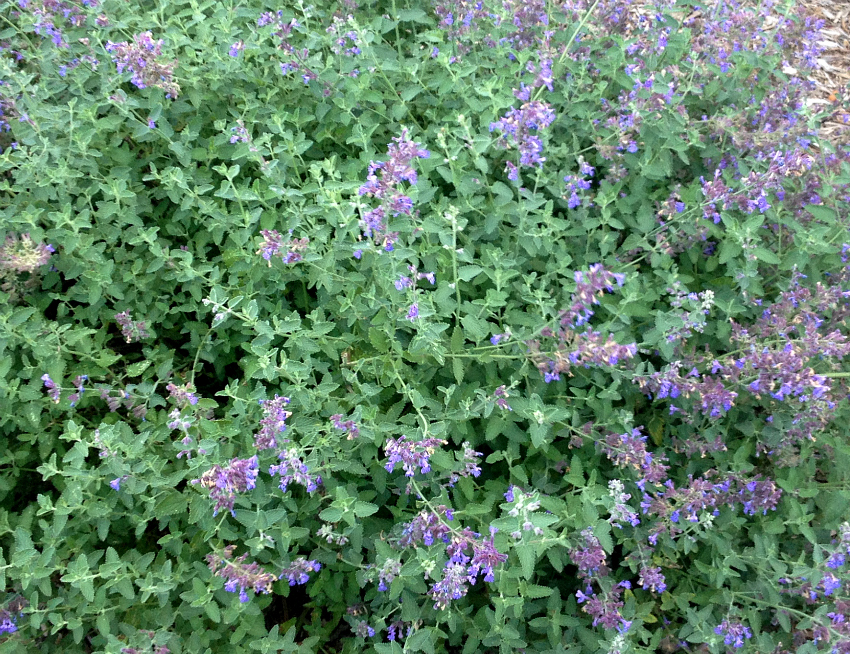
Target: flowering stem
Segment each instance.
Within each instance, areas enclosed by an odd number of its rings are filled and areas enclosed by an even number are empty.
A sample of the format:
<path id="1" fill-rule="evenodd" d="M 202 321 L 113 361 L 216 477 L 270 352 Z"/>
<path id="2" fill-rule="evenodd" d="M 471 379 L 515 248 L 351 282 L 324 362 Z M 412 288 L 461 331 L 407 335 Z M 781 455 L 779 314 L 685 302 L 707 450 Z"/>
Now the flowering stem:
<path id="1" fill-rule="evenodd" d="M 205 344 L 207 339 L 213 330 L 213 326 L 210 326 L 205 334 L 200 341 L 193 363 L 190 375 L 190 383 L 194 386 L 195 377 L 195 373 L 201 352 Z"/>
<path id="2" fill-rule="evenodd" d="M 558 66 L 562 65 L 570 50 L 578 33 L 584 26 L 599 3 L 600 0 L 595 0 L 592 6 L 587 11 L 576 28 L 573 32 L 562 53 L 556 64 Z M 541 86 L 534 92 L 533 100 L 538 100 L 543 93 L 545 86 Z M 556 79 L 559 75 L 555 75 Z"/>

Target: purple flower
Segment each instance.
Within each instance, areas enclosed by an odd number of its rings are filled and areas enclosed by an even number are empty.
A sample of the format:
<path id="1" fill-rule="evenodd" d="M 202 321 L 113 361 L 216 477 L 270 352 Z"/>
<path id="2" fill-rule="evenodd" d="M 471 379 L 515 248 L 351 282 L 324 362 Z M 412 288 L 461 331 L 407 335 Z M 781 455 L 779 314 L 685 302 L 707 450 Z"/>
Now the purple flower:
<path id="1" fill-rule="evenodd" d="M 259 450 L 272 449 L 279 446 L 277 435 L 287 430 L 286 421 L 292 414 L 284 409 L 290 402 L 290 398 L 276 395 L 273 400 L 259 400 L 259 404 L 263 407 L 264 416 L 260 423 L 262 427 L 260 431 L 254 438 L 254 447 Z"/>
<path id="2" fill-rule="evenodd" d="M 248 552 L 234 559 L 232 554 L 237 545 L 230 545 L 225 547 L 221 554 L 211 553 L 206 556 L 209 568 L 215 576 L 225 580 L 225 590 L 229 592 L 239 592 L 239 597 L 242 604 L 250 600 L 246 589 L 253 589 L 255 593 L 270 593 L 276 576 L 264 571 L 256 562 L 246 563 Z"/>
<path id="3" fill-rule="evenodd" d="M 23 272 L 33 274 L 42 266 L 48 263 L 55 249 L 52 245 L 34 242 L 27 232 L 19 236 L 14 234 L 8 234 L 5 241 L 0 247 L 0 270 L 10 270 L 18 273 Z M 2 125 L 2 118 L 0 118 L 0 125 Z"/>
<path id="4" fill-rule="evenodd" d="M 54 402 L 58 404 L 60 400 L 61 389 L 52 379 L 48 374 L 44 374 L 41 378 L 44 383 L 44 386 L 48 389 L 49 393 L 48 393 Z"/>
<path id="5" fill-rule="evenodd" d="M 507 399 L 509 396 L 507 389 L 505 385 L 501 385 L 495 389 L 493 395 L 496 399 L 495 398 L 495 403 L 500 409 L 512 411 L 512 407 L 508 404 Z"/>
<path id="6" fill-rule="evenodd" d="M 845 554 L 842 552 L 835 552 L 827 559 L 826 564 L 830 569 L 837 569 L 841 567 L 845 564 Z"/>
<path id="7" fill-rule="evenodd" d="M 312 476 L 309 472 L 309 468 L 299 457 L 295 448 L 288 449 L 277 454 L 281 464 L 271 466 L 269 470 L 270 475 L 279 474 L 281 478 L 279 486 L 281 490 L 285 492 L 289 484 L 294 482 L 305 487 L 308 492 L 313 492 L 317 490 L 318 486 L 322 484 L 322 478 L 319 476 Z"/>
<path id="8" fill-rule="evenodd" d="M 541 140 L 535 135 L 530 130 L 537 132 L 549 126 L 555 119 L 555 115 L 549 104 L 539 101 L 530 101 L 522 104 L 520 109 L 512 108 L 501 119 L 490 124 L 490 131 L 499 130 L 503 133 L 498 142 L 501 147 L 505 148 L 516 147 L 520 154 L 520 164 L 524 166 L 537 166 L 541 167 L 546 158 L 540 157 L 543 147 Z"/>
<path id="9" fill-rule="evenodd" d="M 405 629 L 405 625 L 407 625 L 405 635 L 408 636 L 413 632 L 413 624 L 399 620 L 398 620 L 391 623 L 388 628 L 388 635 L 387 637 L 388 641 L 395 641 L 397 637 L 399 637 Z"/>
<path id="10" fill-rule="evenodd" d="M 308 248 L 309 244 L 309 238 L 291 239 L 292 229 L 288 238 L 284 241 L 282 236 L 277 230 L 260 230 L 264 240 L 257 251 L 268 263 L 269 267 L 271 266 L 271 257 L 279 255 L 285 264 L 296 263 L 303 260 L 302 252 Z M 230 141 L 233 142 L 233 136 Z"/>
<path id="11" fill-rule="evenodd" d="M 228 55 L 235 58 L 238 57 L 240 53 L 244 48 L 244 42 L 240 40 L 234 43 L 230 47 Z"/>
<path id="12" fill-rule="evenodd" d="M 353 420 L 342 420 L 342 414 L 335 414 L 330 417 L 332 423 L 335 428 L 349 433 L 348 434 L 347 440 L 353 440 L 359 436 L 359 428 Z"/>
<path id="13" fill-rule="evenodd" d="M 5 617 L 0 623 L 0 634 L 5 633 L 12 633 L 17 631 L 17 627 L 10 617 Z"/>
<path id="14" fill-rule="evenodd" d="M 411 164 L 415 158 L 430 158 L 430 152 L 409 139 L 407 129 L 403 129 L 401 136 L 393 138 L 393 142 L 388 145 L 388 160 L 381 162 L 372 161 L 368 166 L 367 180 L 358 191 L 358 195 L 373 197 L 381 201 L 381 205 L 364 213 L 361 223 L 364 236 L 373 239 L 376 244 L 382 244 L 387 251 L 391 251 L 397 235 L 389 231 L 387 223 L 387 210 L 391 211 L 396 216 L 402 214 L 408 215 L 412 213 L 413 204 L 411 199 L 399 190 L 399 184 L 403 181 L 415 186 L 417 179 L 417 175 Z"/>
<path id="15" fill-rule="evenodd" d="M 842 586 L 842 580 L 829 571 L 823 575 L 820 585 L 823 589 L 824 596 L 831 596 L 836 590 L 840 590 Z"/>
<path id="16" fill-rule="evenodd" d="M 428 593 L 431 598 L 435 600 L 434 607 L 435 610 L 441 610 L 447 608 L 450 604 L 452 600 L 460 599 L 467 594 L 470 581 L 470 575 L 466 566 L 462 563 L 450 561 L 446 565 L 443 571 L 443 576 L 441 580 L 433 584 Z"/>
<path id="17" fill-rule="evenodd" d="M 591 528 L 587 528 L 581 532 L 583 542 L 583 546 L 572 548 L 569 555 L 571 560 L 578 568 L 578 578 L 588 578 L 597 575 L 604 576 L 607 572 L 607 568 L 605 567 L 606 555 L 598 539 L 594 536 Z"/>
<path id="18" fill-rule="evenodd" d="M 378 572 L 378 580 L 379 578 L 378 591 L 385 592 L 388 588 L 387 584 L 392 582 L 400 573 L 401 569 L 401 560 L 390 558 L 386 560 L 384 564 Z"/>
<path id="19" fill-rule="evenodd" d="M 127 42 L 115 43 L 108 41 L 104 49 L 113 55 L 113 62 L 117 63 L 117 73 L 122 73 L 126 70 L 132 73 L 131 83 L 140 89 L 150 86 L 161 88 L 166 91 L 166 98 L 176 98 L 180 92 L 180 86 L 172 79 L 177 61 L 163 62 L 159 60 L 162 54 L 163 39 L 155 42 L 150 31 L 135 35 L 132 43 Z"/>
<path id="20" fill-rule="evenodd" d="M 145 321 L 133 321 L 129 312 L 125 311 L 114 315 L 114 317 L 122 329 L 122 333 L 127 343 L 137 342 L 142 339 L 149 338 L 150 334 L 146 330 L 146 325 Z"/>
<path id="21" fill-rule="evenodd" d="M 109 482 L 109 485 L 114 489 L 112 490 L 119 491 L 120 489 L 120 484 L 122 480 L 123 479 L 119 477 Z"/>
<path id="22" fill-rule="evenodd" d="M 416 320 L 419 316 L 419 312 L 418 303 L 413 303 L 409 308 L 406 318 L 411 321 Z"/>
<path id="23" fill-rule="evenodd" d="M 248 459 L 233 459 L 226 467 L 215 465 L 198 479 L 192 481 L 193 484 L 199 483 L 202 487 L 210 489 L 210 498 L 215 501 L 214 512 L 214 517 L 221 508 L 226 508 L 235 516 L 234 505 L 236 495 L 255 488 L 258 471 L 258 458 L 256 455 Z"/>
<path id="24" fill-rule="evenodd" d="M 174 400 L 179 405 L 185 406 L 186 404 L 195 405 L 198 403 L 199 399 L 195 393 L 194 385 L 190 384 L 179 386 L 169 382 L 165 389 L 169 391 L 169 398 Z"/>
<path id="25" fill-rule="evenodd" d="M 317 572 L 321 569 L 321 565 L 317 561 L 307 560 L 304 556 L 300 556 L 287 567 L 283 569 L 279 579 L 287 578 L 290 586 L 305 584 L 309 581 L 309 572 Z"/>
<path id="26" fill-rule="evenodd" d="M 416 472 L 418 466 L 422 475 L 431 471 L 429 461 L 430 457 L 440 445 L 445 445 L 447 441 L 434 438 L 429 438 L 422 441 L 413 441 L 407 440 L 407 436 L 403 435 L 398 440 L 390 438 L 384 447 L 389 462 L 384 466 L 388 472 L 393 472 L 395 465 L 400 463 L 407 477 L 413 477 Z"/>
<path id="27" fill-rule="evenodd" d="M 732 645 L 736 648 L 740 648 L 744 646 L 745 639 L 749 639 L 753 636 L 751 630 L 740 622 L 732 620 L 725 619 L 721 624 L 715 627 L 714 632 L 715 634 L 724 636 L 724 643 L 727 645 Z"/>
<path id="28" fill-rule="evenodd" d="M 662 593 L 667 589 L 665 577 L 661 572 L 661 567 L 650 567 L 642 566 L 640 573 L 638 582 L 644 590 L 649 590 L 658 593 Z"/>
<path id="29" fill-rule="evenodd" d="M 362 638 L 369 638 L 375 636 L 375 630 L 364 620 L 360 620 L 354 630 L 356 635 Z"/>

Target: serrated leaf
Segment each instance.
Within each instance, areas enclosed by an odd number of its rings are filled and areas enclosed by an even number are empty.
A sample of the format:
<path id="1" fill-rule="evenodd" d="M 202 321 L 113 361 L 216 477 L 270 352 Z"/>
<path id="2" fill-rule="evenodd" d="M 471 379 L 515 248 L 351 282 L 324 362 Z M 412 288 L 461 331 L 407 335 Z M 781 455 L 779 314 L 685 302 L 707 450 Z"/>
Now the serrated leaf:
<path id="1" fill-rule="evenodd" d="M 154 510 L 155 514 L 158 518 L 185 512 L 188 510 L 188 499 L 177 491 L 173 491 L 166 494 L 166 496 L 158 502 Z"/>
<path id="2" fill-rule="evenodd" d="M 96 618 L 96 625 L 99 631 L 101 636 L 108 636 L 111 632 L 110 621 L 106 614 L 102 613 Z"/>
<path id="3" fill-rule="evenodd" d="M 606 522 L 600 522 L 595 525 L 593 530 L 595 535 L 598 539 L 604 550 L 610 555 L 614 549 L 614 545 L 611 533 L 611 525 Z"/>
<path id="4" fill-rule="evenodd" d="M 527 579 L 531 579 L 533 575 L 536 556 L 533 545 L 525 543 L 520 543 L 514 546 L 522 568 L 523 576 Z"/>
<path id="5" fill-rule="evenodd" d="M 354 512 L 357 517 L 366 517 L 372 515 L 378 511 L 379 507 L 375 504 L 368 502 L 361 501 L 357 501 L 354 506 Z"/>
<path id="6" fill-rule="evenodd" d="M 457 383 L 461 384 L 464 378 L 464 372 L 465 370 L 463 362 L 460 358 L 452 358 L 452 369 Z"/>
<path id="7" fill-rule="evenodd" d="M 93 583 L 91 579 L 83 579 L 77 584 L 84 598 L 89 602 L 94 601 L 94 590 Z"/>
<path id="8" fill-rule="evenodd" d="M 134 377 L 142 374 L 153 362 L 149 359 L 132 364 L 127 367 L 127 372 L 128 376 Z"/>
<path id="9" fill-rule="evenodd" d="M 575 486 L 580 487 L 584 486 L 585 482 L 582 463 L 578 455 L 574 454 L 572 457 L 569 471 L 565 478 L 567 481 Z"/>
<path id="10" fill-rule="evenodd" d="M 761 261 L 771 264 L 780 264 L 780 259 L 776 254 L 765 248 L 759 247 L 755 247 L 752 251 L 755 257 Z"/>
<path id="11" fill-rule="evenodd" d="M 212 621 L 217 624 L 221 622 L 221 615 L 220 610 L 216 602 L 214 600 L 205 604 L 204 607 L 205 611 Z"/>
<path id="12" fill-rule="evenodd" d="M 419 8 L 415 9 L 402 9 L 398 14 L 399 21 L 408 21 L 424 23 L 429 23 L 430 21 L 426 12 Z"/>
<path id="13" fill-rule="evenodd" d="M 434 649 L 433 636 L 429 628 L 425 627 L 419 629 L 409 636 L 405 642 L 405 650 L 413 652 L 416 651 L 423 651 L 427 654 L 434 654 Z"/>
<path id="14" fill-rule="evenodd" d="M 835 220 L 835 211 L 823 205 L 814 205 L 810 204 L 805 206 L 806 211 L 812 214 L 817 220 L 827 223 L 833 223 Z"/>
<path id="15" fill-rule="evenodd" d="M 333 523 L 339 522 L 342 518 L 343 514 L 342 510 L 336 507 L 329 507 L 320 512 L 319 517 L 322 520 L 326 522 Z"/>
<path id="16" fill-rule="evenodd" d="M 483 272 L 483 268 L 479 266 L 475 265 L 467 265 L 461 266 L 458 270 L 458 276 L 461 280 L 466 281 L 470 281 L 481 273 Z"/>
<path id="17" fill-rule="evenodd" d="M 550 596 L 554 592 L 554 588 L 530 584 L 526 588 L 522 595 L 532 599 L 537 599 Z"/>

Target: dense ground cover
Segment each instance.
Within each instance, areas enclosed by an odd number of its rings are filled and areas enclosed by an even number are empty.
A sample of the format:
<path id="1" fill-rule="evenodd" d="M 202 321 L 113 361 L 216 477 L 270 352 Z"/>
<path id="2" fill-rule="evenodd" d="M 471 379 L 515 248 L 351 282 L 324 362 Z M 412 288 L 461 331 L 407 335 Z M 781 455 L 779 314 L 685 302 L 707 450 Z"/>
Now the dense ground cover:
<path id="1" fill-rule="evenodd" d="M 641 14 L 625 0 L 413 1 L 273 4 L 256 0 L 4 0 L 0 5 L 0 587 L 1 652 L 553 652 L 850 652 L 850 448 L 847 357 L 850 308 L 850 151 L 819 142 L 816 125 L 827 115 L 850 123 L 850 107 L 835 104 L 817 115 L 806 105 L 807 72 L 817 65 L 817 23 L 792 5 L 660 4 Z"/>

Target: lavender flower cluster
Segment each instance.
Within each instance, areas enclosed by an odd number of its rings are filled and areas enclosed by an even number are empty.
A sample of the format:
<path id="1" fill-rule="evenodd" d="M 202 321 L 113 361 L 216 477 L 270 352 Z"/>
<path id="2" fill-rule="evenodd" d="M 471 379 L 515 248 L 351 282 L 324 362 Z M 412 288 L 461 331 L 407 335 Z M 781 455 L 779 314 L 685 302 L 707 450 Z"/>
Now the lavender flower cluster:
<path id="1" fill-rule="evenodd" d="M 321 568 L 321 564 L 316 561 L 306 559 L 302 556 L 295 559 L 290 565 L 283 569 L 279 579 L 286 578 L 290 586 L 301 585 L 306 584 L 309 580 L 309 574 L 312 572 L 318 572 Z"/>
<path id="2" fill-rule="evenodd" d="M 17 273 L 34 273 L 42 266 L 48 264 L 52 256 L 56 251 L 52 245 L 34 242 L 28 233 L 18 235 L 9 233 L 0 248 L 0 275 L 4 271 L 9 271 Z"/>
<path id="3" fill-rule="evenodd" d="M 616 628 L 624 634 L 631 626 L 631 622 L 626 620 L 621 613 L 624 603 L 621 598 L 623 591 L 632 587 L 629 581 L 612 584 L 607 580 L 610 570 L 606 563 L 606 553 L 590 527 L 580 533 L 580 542 L 570 549 L 570 559 L 578 569 L 578 577 L 586 582 L 584 590 L 577 590 L 576 595 L 578 603 L 583 605 L 582 610 L 592 617 L 592 625 L 610 629 Z"/>
<path id="4" fill-rule="evenodd" d="M 246 589 L 252 589 L 256 593 L 269 594 L 276 577 L 264 571 L 256 562 L 246 563 L 247 552 L 234 559 L 232 555 L 237 545 L 230 545 L 225 547 L 221 554 L 213 553 L 206 555 L 208 566 L 215 576 L 225 580 L 225 590 L 239 593 L 240 602 L 244 603 L 250 601 Z"/>
<path id="5" fill-rule="evenodd" d="M 357 195 L 372 197 L 382 201 L 380 205 L 365 212 L 360 222 L 363 232 L 363 236 L 372 240 L 387 251 L 392 251 L 399 232 L 389 232 L 389 212 L 394 216 L 402 214 L 410 216 L 413 211 L 413 200 L 400 190 L 399 185 L 403 180 L 414 186 L 417 181 L 417 175 L 411 164 L 417 158 L 430 158 L 430 152 L 408 138 L 408 129 L 404 128 L 399 137 L 394 137 L 388 148 L 389 159 L 384 162 L 370 162 L 368 169 L 367 182 L 360 187 Z"/>
<path id="6" fill-rule="evenodd" d="M 346 25 L 350 25 L 353 21 L 353 16 L 349 15 L 345 21 L 339 16 L 333 16 L 333 23 L 325 31 L 334 37 L 334 42 L 332 46 L 332 50 L 335 54 L 354 57 L 362 53 L 357 44 L 359 39 L 357 32 L 351 29 L 345 31 Z"/>
<path id="7" fill-rule="evenodd" d="M 128 344 L 150 337 L 150 335 L 147 331 L 145 321 L 133 321 L 130 312 L 125 311 L 115 314 L 115 318 L 121 328 L 123 336 Z"/>
<path id="8" fill-rule="evenodd" d="M 569 374 L 572 365 L 593 366 L 612 366 L 623 360 L 631 359 L 637 352 L 637 344 L 619 345 L 610 334 L 606 337 L 595 331 L 576 332 L 575 327 L 586 324 L 593 314 L 592 306 L 600 303 L 599 299 L 605 290 L 613 293 L 614 285 L 623 286 L 625 275 L 608 271 L 599 264 L 593 264 L 587 272 L 576 271 L 574 277 L 577 287 L 572 295 L 570 308 L 560 312 L 560 325 L 557 333 L 548 327 L 541 330 L 541 337 L 555 340 L 552 353 L 543 353 L 540 339 L 527 341 L 530 356 L 547 383 L 560 380 L 561 373 Z"/>
<path id="9" fill-rule="evenodd" d="M 498 146 L 508 149 L 516 148 L 519 153 L 519 165 L 529 167 L 541 167 L 546 158 L 540 156 L 543 150 L 543 143 L 536 133 L 548 127 L 555 119 L 555 114 L 548 103 L 536 100 L 530 100 L 530 88 L 523 88 L 514 91 L 514 95 L 523 102 L 519 109 L 512 107 L 501 119 L 490 124 L 490 132 L 497 130 L 501 132 L 498 142 Z M 519 172 L 515 163 L 508 161 L 505 168 L 509 178 L 514 181 L 518 179 Z"/>
<path id="10" fill-rule="evenodd" d="M 687 485 L 679 488 L 669 479 L 664 482 L 663 490 L 659 492 L 645 490 L 641 504 L 643 514 L 657 518 L 648 538 L 651 545 L 656 545 L 658 537 L 666 532 L 671 538 L 684 532 L 684 523 L 699 523 L 702 518 L 709 522 L 718 515 L 720 506 L 734 507 L 737 503 L 742 506 L 745 515 L 766 514 L 768 510 L 775 510 L 783 493 L 772 480 L 755 478 L 747 479 L 730 472 L 720 482 L 709 479 L 716 474 L 713 470 L 700 477 L 689 476 Z"/>
<path id="11" fill-rule="evenodd" d="M 169 393 L 169 399 L 172 399 L 180 408 L 190 405 L 194 406 L 198 403 L 199 399 L 195 392 L 195 387 L 191 384 L 187 384 L 179 386 L 171 382 L 166 387 Z"/>
<path id="12" fill-rule="evenodd" d="M 595 168 L 591 166 L 584 161 L 583 157 L 579 157 L 579 175 L 568 175 L 563 178 L 567 186 L 567 191 L 571 193 L 568 202 L 569 209 L 574 209 L 582 206 L 583 200 L 582 194 L 578 193 L 581 191 L 588 191 L 591 187 L 591 182 L 584 177 L 592 177 L 595 172 Z M 594 205 L 591 201 L 587 206 L 590 207 Z"/>
<path id="13" fill-rule="evenodd" d="M 29 603 L 25 598 L 16 595 L 6 604 L 5 608 L 0 609 L 0 634 L 8 633 L 9 634 L 16 632 L 18 629 L 17 622 L 21 617 L 23 609 L 27 607 Z"/>
<path id="14" fill-rule="evenodd" d="M 419 305 L 416 299 L 419 293 L 416 282 L 423 279 L 427 279 L 432 285 L 436 283 L 436 277 L 434 272 L 424 273 L 419 272 L 415 266 L 409 265 L 408 269 L 410 276 L 401 275 L 394 283 L 395 288 L 400 291 L 411 288 L 414 300 L 414 302 L 409 306 L 406 318 L 412 322 L 419 317 Z"/>
<path id="15" fill-rule="evenodd" d="M 271 12 L 265 12 L 257 19 L 257 27 L 264 27 L 273 24 L 273 36 L 277 38 L 277 48 L 290 57 L 287 61 L 280 62 L 280 68 L 283 74 L 298 70 L 302 70 L 302 79 L 305 85 L 319 77 L 306 63 L 309 56 L 309 49 L 305 48 L 299 49 L 294 47 L 290 41 L 293 30 L 302 26 L 297 20 L 293 19 L 287 22 L 283 19 L 283 10 L 279 10 L 275 13 Z"/>
<path id="16" fill-rule="evenodd" d="M 429 596 L 435 601 L 434 610 L 446 609 L 452 602 L 465 596 L 469 590 L 469 586 L 475 584 L 479 576 L 483 576 L 484 581 L 494 582 L 494 567 L 507 560 L 507 555 L 499 553 L 495 548 L 494 541 L 495 528 L 490 527 L 490 537 L 485 539 L 468 528 L 458 530 L 450 527 L 447 522 L 454 519 L 453 512 L 444 505 L 437 505 L 433 510 L 427 509 L 420 512 L 411 522 L 404 525 L 401 536 L 395 546 L 403 548 L 416 547 L 421 543 L 428 547 L 438 542 L 445 544 L 445 552 L 448 558 L 444 566 L 442 578 L 433 584 L 428 592 Z"/>
<path id="17" fill-rule="evenodd" d="M 59 0 L 19 0 L 17 6 L 30 13 L 34 19 L 33 30 L 43 39 L 49 38 L 56 48 L 68 48 L 69 44 L 62 30 L 65 23 L 72 27 L 81 27 L 86 21 L 86 15 L 79 6 Z M 81 7 L 97 8 L 100 0 L 82 0 Z"/>
<path id="18" fill-rule="evenodd" d="M 435 14 L 439 19 L 439 27 L 446 32 L 448 42 L 453 44 L 457 55 L 450 58 L 448 63 L 452 63 L 462 60 L 463 56 L 472 50 L 475 43 L 474 34 L 478 32 L 482 23 L 495 16 L 486 10 L 482 1 L 478 0 L 446 0 L 434 3 Z M 482 42 L 490 47 L 496 44 L 488 35 Z"/>
<path id="19" fill-rule="evenodd" d="M 278 435 L 287 430 L 286 420 L 293 414 L 283 408 L 290 403 L 290 398 L 275 394 L 273 400 L 259 400 L 259 404 L 263 407 L 264 415 L 260 422 L 261 428 L 254 438 L 254 446 L 257 450 L 274 449 L 279 447 L 284 441 L 278 442 Z"/>
<path id="20" fill-rule="evenodd" d="M 271 267 L 271 257 L 279 255 L 285 264 L 292 264 L 303 260 L 302 252 L 308 248 L 309 244 L 309 238 L 293 239 L 292 236 L 293 230 L 289 230 L 289 238 L 284 240 L 281 234 L 275 230 L 260 230 L 263 238 L 260 248 L 257 252 L 268 262 L 268 266 Z"/>
<path id="21" fill-rule="evenodd" d="M 689 372 L 682 374 L 683 361 L 674 362 L 658 372 L 633 378 L 643 391 L 658 399 L 699 397 L 699 407 L 713 420 L 729 411 L 742 392 L 757 400 L 771 398 L 774 405 L 789 404 L 794 410 L 793 425 L 771 452 L 778 454 L 785 453 L 803 440 L 812 440 L 815 432 L 826 425 L 838 400 L 830 378 L 813 370 L 812 362 L 836 363 L 850 354 L 850 342 L 838 328 L 840 321 L 850 313 L 850 291 L 845 291 L 839 283 L 829 286 L 818 283 L 813 290 L 801 285 L 801 276 L 795 275 L 789 290 L 781 293 L 775 302 L 763 309 L 761 316 L 748 328 L 733 321 L 730 339 L 735 355 L 712 357 L 698 357 L 688 364 Z M 670 412 L 688 415 L 681 407 L 671 406 Z M 699 365 L 709 366 L 708 372 L 700 372 Z M 824 316 L 834 314 L 828 322 Z"/>
<path id="22" fill-rule="evenodd" d="M 177 98 L 180 92 L 180 88 L 178 84 L 173 78 L 176 61 L 161 62 L 163 40 L 154 40 L 150 31 L 142 33 L 135 35 L 132 43 L 128 42 L 114 43 L 109 40 L 105 46 L 106 51 L 114 55 L 112 61 L 116 63 L 118 73 L 123 73 L 126 69 L 132 73 L 131 81 L 137 88 L 142 89 L 152 86 L 164 89 L 167 98 Z"/>
<path id="23" fill-rule="evenodd" d="M 353 440 L 359 437 L 360 431 L 354 420 L 343 420 L 343 414 L 335 414 L 329 417 L 335 428 L 344 432 L 347 433 L 347 440 Z"/>
<path id="24" fill-rule="evenodd" d="M 294 448 L 289 448 L 278 453 L 279 464 L 270 466 L 269 474 L 273 476 L 277 474 L 280 478 L 279 488 L 285 492 L 291 483 L 296 483 L 305 487 L 308 492 L 315 492 L 322 483 L 321 476 L 310 474 L 309 468 L 299 456 L 298 451 Z"/>
<path id="25" fill-rule="evenodd" d="M 416 467 L 423 474 L 429 473 L 431 469 L 429 460 L 439 446 L 447 444 L 445 440 L 434 438 L 430 438 L 420 441 L 411 441 L 404 435 L 397 439 L 390 438 L 384 446 L 388 461 L 385 467 L 388 472 L 393 472 L 397 464 L 401 464 L 406 477 L 413 477 L 416 473 Z"/>
<path id="26" fill-rule="evenodd" d="M 725 645 L 731 645 L 736 648 L 740 648 L 744 646 L 746 640 L 752 638 L 752 633 L 750 629 L 741 622 L 737 620 L 731 620 L 727 618 L 722 621 L 721 624 L 714 628 L 714 633 L 723 636 Z"/>
<path id="27" fill-rule="evenodd" d="M 234 505 L 236 495 L 255 488 L 259 463 L 256 455 L 248 459 L 239 459 L 235 458 L 225 467 L 215 465 L 201 475 L 199 479 L 192 480 L 191 484 L 198 484 L 210 490 L 210 498 L 215 501 L 213 516 L 217 515 L 220 509 L 224 508 L 230 511 L 231 515 L 235 516 Z"/>

